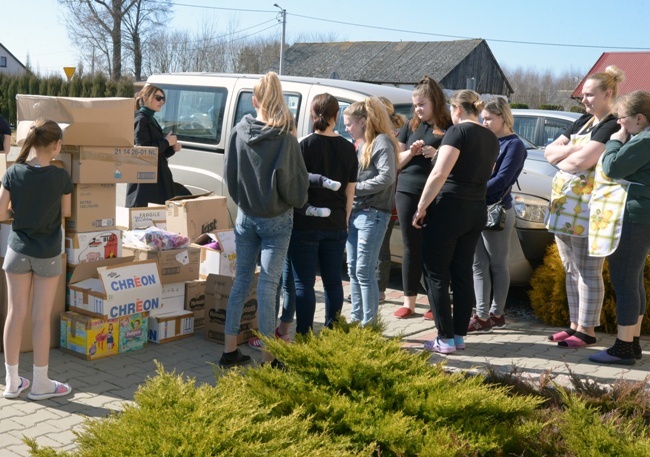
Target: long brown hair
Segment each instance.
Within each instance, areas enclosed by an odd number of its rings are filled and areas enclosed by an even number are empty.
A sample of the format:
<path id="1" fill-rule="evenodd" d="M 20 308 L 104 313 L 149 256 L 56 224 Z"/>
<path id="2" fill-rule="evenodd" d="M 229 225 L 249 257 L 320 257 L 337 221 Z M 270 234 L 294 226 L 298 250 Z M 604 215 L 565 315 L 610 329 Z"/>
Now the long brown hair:
<path id="1" fill-rule="evenodd" d="M 16 160 L 16 163 L 25 163 L 32 148 L 43 148 L 48 146 L 57 141 L 62 140 L 63 136 L 62 129 L 55 121 L 38 118 L 30 128 L 25 139 L 20 152 Z"/>
<path id="2" fill-rule="evenodd" d="M 433 117 L 434 124 L 432 127 L 442 130 L 446 130 L 451 123 L 451 116 L 447 108 L 446 98 L 440 85 L 434 80 L 428 76 L 425 76 L 416 86 L 413 92 L 412 96 L 421 96 L 429 99 L 432 105 Z M 415 132 L 422 122 L 418 116 L 414 112 L 409 124 L 411 131 Z"/>
<path id="3" fill-rule="evenodd" d="M 336 120 L 337 115 L 339 111 L 339 104 L 337 99 L 329 93 L 325 93 L 314 96 L 311 106 L 311 116 L 313 123 L 313 127 L 314 131 L 325 131 L 332 120 Z"/>
<path id="4" fill-rule="evenodd" d="M 384 104 L 376 97 L 369 97 L 362 101 L 356 102 L 352 104 L 344 111 L 344 115 L 358 119 L 365 119 L 364 144 L 360 159 L 361 168 L 367 168 L 371 161 L 372 149 L 377 136 L 384 134 L 388 136 L 394 147 L 395 155 L 397 160 L 398 147 L 397 142 L 393 133 L 393 127 Z"/>

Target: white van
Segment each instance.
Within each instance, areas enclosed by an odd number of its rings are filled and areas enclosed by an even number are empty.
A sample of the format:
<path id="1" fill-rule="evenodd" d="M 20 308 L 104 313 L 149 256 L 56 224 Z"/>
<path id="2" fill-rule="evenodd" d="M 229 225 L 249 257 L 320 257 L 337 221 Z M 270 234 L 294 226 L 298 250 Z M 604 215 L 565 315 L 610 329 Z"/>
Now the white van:
<path id="1" fill-rule="evenodd" d="M 211 191 L 218 195 L 228 195 L 223 180 L 223 157 L 229 141 L 232 127 L 247 113 L 255 114 L 252 102 L 252 90 L 261 75 L 196 73 L 153 75 L 146 81 L 163 89 L 166 95 L 166 103 L 156 117 L 165 132 L 174 131 L 184 148 L 172 157 L 169 162 L 176 182 L 183 184 L 194 194 Z M 545 248 L 552 239 L 543 224 L 550 195 L 550 184 L 554 169 L 544 161 L 540 151 L 529 150 L 529 158 L 517 185 L 513 190 L 517 219 L 511 242 L 510 267 L 512 284 L 526 284 L 534 267 L 543 257 Z M 339 99 L 340 110 L 337 130 L 344 136 L 348 136 L 343 125 L 342 112 L 353 102 L 362 100 L 369 96 L 384 96 L 391 100 L 397 112 L 409 117 L 412 111 L 412 91 L 388 86 L 332 79 L 280 76 L 284 97 L 296 119 L 298 138 L 310 134 L 312 127 L 309 111 L 314 96 L 327 92 Z M 400 230 L 397 226 L 392 235 L 391 251 L 394 261 L 401 262 L 402 247 Z M 236 205 L 230 200 L 229 205 L 232 226 L 236 213 Z"/>
<path id="2" fill-rule="evenodd" d="M 256 115 L 252 103 L 252 90 L 261 75 L 193 73 L 175 74 L 155 75 L 148 78 L 147 82 L 163 89 L 166 95 L 166 103 L 156 117 L 165 132 L 174 131 L 183 146 L 182 151 L 174 155 L 169 162 L 175 181 L 184 185 L 194 194 L 211 191 L 218 195 L 228 195 L 223 180 L 223 158 L 230 139 L 231 130 L 247 112 Z M 311 133 L 312 125 L 309 112 L 314 96 L 327 92 L 338 99 L 340 108 L 339 119 L 336 129 L 345 137 L 342 112 L 351 104 L 371 96 L 385 96 L 393 102 L 397 111 L 409 116 L 412 104 L 411 91 L 391 87 L 365 83 L 337 80 L 281 76 L 284 98 L 296 120 L 298 138 Z M 233 223 L 237 208 L 231 200 L 229 206 Z"/>

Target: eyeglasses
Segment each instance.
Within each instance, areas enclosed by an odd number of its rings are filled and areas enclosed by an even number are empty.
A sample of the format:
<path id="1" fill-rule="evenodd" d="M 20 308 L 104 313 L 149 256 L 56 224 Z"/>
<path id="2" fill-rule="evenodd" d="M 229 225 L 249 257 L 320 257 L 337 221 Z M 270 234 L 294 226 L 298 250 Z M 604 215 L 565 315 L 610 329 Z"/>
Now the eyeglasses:
<path id="1" fill-rule="evenodd" d="M 627 115 L 625 116 L 618 116 L 617 120 L 618 118 L 618 120 L 622 120 L 626 118 L 634 116 L 635 115 Z"/>
<path id="2" fill-rule="evenodd" d="M 166 98 L 164 95 L 155 95 L 154 98 L 159 102 L 165 102 Z"/>

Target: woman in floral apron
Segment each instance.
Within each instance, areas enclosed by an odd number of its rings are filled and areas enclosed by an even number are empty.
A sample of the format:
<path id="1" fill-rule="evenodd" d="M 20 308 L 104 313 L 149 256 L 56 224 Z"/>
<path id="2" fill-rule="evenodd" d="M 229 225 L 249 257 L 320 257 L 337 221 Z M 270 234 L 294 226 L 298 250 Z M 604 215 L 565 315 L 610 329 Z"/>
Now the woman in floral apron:
<path id="1" fill-rule="evenodd" d="M 595 254 L 609 254 L 609 261 L 611 280 L 616 295 L 618 334 L 614 346 L 588 357 L 592 362 L 625 365 L 634 365 L 636 359 L 641 359 L 642 353 L 639 338 L 646 305 L 646 294 L 644 282 L 644 269 L 650 246 L 650 92 L 635 91 L 616 101 L 620 130 L 612 135 L 606 146 L 606 150 L 599 164 L 605 176 L 605 182 L 596 189 L 598 193 L 601 188 L 609 195 L 626 194 L 626 198 L 614 198 L 613 202 L 622 202 L 622 217 L 616 219 L 617 208 L 609 206 L 613 199 L 605 199 L 603 204 L 593 205 L 591 209 L 592 222 L 596 234 L 602 231 L 613 236 L 600 239 L 591 236 Z M 613 225 L 612 219 L 620 221 L 617 230 L 608 230 L 608 225 Z M 621 178 L 625 180 L 622 186 L 615 183 Z M 612 215 L 607 221 L 602 217 Z"/>
<path id="2" fill-rule="evenodd" d="M 604 258 L 590 257 L 588 253 L 589 213 L 589 204 L 594 186 L 595 167 L 611 135 L 619 129 L 616 117 L 612 115 L 612 101 L 616 98 L 618 85 L 623 79 L 623 72 L 615 66 L 609 66 L 605 71 L 591 75 L 585 82 L 582 89 L 582 101 L 587 113 L 579 118 L 565 132 L 546 148 L 545 158 L 559 168 L 552 185 L 551 205 L 547 228 L 554 233 L 566 275 L 566 288 L 571 323 L 570 328 L 549 336 L 548 341 L 558 342 L 560 348 L 580 348 L 595 344 L 595 327 L 599 325 L 604 292 L 602 273 Z"/>

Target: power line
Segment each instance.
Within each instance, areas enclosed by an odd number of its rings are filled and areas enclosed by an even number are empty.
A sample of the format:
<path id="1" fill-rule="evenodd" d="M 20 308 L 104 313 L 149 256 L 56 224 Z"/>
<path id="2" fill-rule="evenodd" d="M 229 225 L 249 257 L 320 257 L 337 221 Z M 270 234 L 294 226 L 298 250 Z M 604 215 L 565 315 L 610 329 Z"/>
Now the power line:
<path id="1" fill-rule="evenodd" d="M 291 13 L 287 12 L 287 14 L 296 17 L 318 21 L 358 27 L 412 34 L 416 35 L 440 37 L 458 39 L 481 39 L 481 38 L 464 36 L 452 35 L 391 28 L 391 27 L 376 26 L 322 18 Z M 641 50 L 649 50 L 649 47 L 619 46 L 612 46 L 559 43 L 498 39 L 496 38 L 483 38 L 487 41 L 514 44 L 542 46 L 567 47 L 597 49 Z M 235 8 L 218 7 L 195 5 L 180 3 L 175 3 L 175 5 L 188 7 L 232 11 L 263 13 L 274 13 L 277 11 L 269 10 L 239 9 Z"/>
<path id="2" fill-rule="evenodd" d="M 289 15 L 302 18 L 325 22 L 375 29 L 379 30 L 383 30 L 420 35 L 433 36 L 462 39 L 481 39 L 481 38 L 462 36 L 439 34 L 428 32 L 421 32 L 410 30 L 404 30 L 386 27 L 340 21 L 320 18 L 296 14 L 287 12 Z M 611 46 L 587 45 L 557 43 L 535 42 L 486 38 L 482 39 L 489 41 L 515 44 L 538 45 L 547 46 L 568 47 L 605 49 L 647 50 L 650 48 L 646 47 L 633 47 Z"/>

